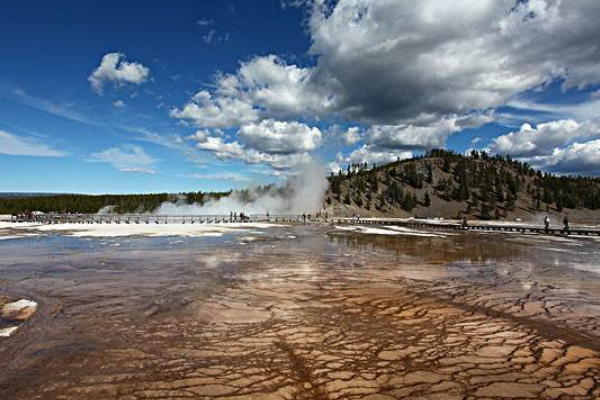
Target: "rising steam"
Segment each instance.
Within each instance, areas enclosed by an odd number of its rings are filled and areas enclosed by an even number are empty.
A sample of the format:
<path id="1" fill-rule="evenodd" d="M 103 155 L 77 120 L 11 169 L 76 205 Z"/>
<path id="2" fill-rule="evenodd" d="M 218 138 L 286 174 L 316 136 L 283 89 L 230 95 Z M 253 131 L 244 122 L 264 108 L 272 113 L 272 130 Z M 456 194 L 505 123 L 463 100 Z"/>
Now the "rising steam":
<path id="1" fill-rule="evenodd" d="M 289 177 L 285 185 L 278 187 L 272 186 L 265 190 L 258 188 L 241 191 L 235 191 L 229 196 L 216 200 L 211 200 L 202 205 L 196 204 L 187 204 L 183 202 L 174 203 L 168 202 L 163 203 L 154 213 L 160 215 L 228 215 L 232 212 L 238 213 L 242 212 L 247 215 L 268 213 L 275 215 L 314 213 L 322 210 L 323 198 L 328 186 L 324 166 L 317 161 L 312 163 L 303 165 L 298 173 Z"/>

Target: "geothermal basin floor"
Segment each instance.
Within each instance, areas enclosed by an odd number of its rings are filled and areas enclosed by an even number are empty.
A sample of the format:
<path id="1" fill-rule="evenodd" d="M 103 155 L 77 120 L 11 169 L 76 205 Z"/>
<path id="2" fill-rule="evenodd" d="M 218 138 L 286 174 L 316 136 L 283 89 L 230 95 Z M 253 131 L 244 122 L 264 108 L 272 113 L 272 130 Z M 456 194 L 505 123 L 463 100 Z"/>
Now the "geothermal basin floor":
<path id="1" fill-rule="evenodd" d="M 600 287 L 599 244 L 595 240 L 473 233 L 377 235 L 325 227 L 281 226 L 241 229 L 218 236 L 184 237 L 67 237 L 57 234 L 0 241 L 0 296 L 13 299 L 26 298 L 36 302 L 38 310 L 9 337 L 0 339 L 0 399 L 357 399 L 380 400 L 405 399 L 479 399 L 502 398 L 591 399 L 600 397 Z"/>

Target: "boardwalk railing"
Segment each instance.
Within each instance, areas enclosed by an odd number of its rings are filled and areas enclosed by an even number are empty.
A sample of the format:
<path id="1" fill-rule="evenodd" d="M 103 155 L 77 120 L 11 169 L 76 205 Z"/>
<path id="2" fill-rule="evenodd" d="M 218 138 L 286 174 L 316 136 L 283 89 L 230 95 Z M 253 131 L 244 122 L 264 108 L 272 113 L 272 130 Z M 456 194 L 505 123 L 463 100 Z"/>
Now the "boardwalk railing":
<path id="1" fill-rule="evenodd" d="M 228 215 L 162 215 L 140 214 L 39 214 L 41 215 L 18 216 L 12 216 L 11 221 L 16 223 L 23 222 L 29 222 L 47 224 L 62 224 L 66 223 L 85 224 L 197 224 L 220 223 L 275 222 L 304 222 L 304 217 L 301 215 L 249 215 L 242 218 L 238 215 L 234 216 Z M 307 221 L 311 219 L 307 217 Z"/>
<path id="2" fill-rule="evenodd" d="M 469 222 L 465 227 L 459 222 L 451 221 L 416 219 L 367 219 L 345 218 L 335 218 L 334 222 L 340 224 L 365 225 L 380 225 L 409 227 L 416 228 L 423 227 L 431 229 L 446 229 L 463 230 L 486 231 L 532 233 L 554 235 L 567 234 L 589 236 L 600 236 L 600 228 L 591 227 L 571 226 L 567 232 L 562 226 L 551 225 L 547 230 L 544 226 L 531 224 L 501 224 Z"/>
<path id="3" fill-rule="evenodd" d="M 338 224 L 393 226 L 398 226 L 418 228 L 464 230 L 530 233 L 554 235 L 567 234 L 589 236 L 600 236 L 600 228 L 592 227 L 573 226 L 566 232 L 563 227 L 554 225 L 547 228 L 543 226 L 534 224 L 480 223 L 471 221 L 466 227 L 456 221 L 431 220 L 423 219 L 371 218 L 365 219 L 333 217 L 328 219 L 322 218 L 317 218 L 313 215 L 307 215 L 306 222 L 303 215 L 268 215 L 259 214 L 247 216 L 243 219 L 238 215 L 175 215 L 125 214 L 121 215 L 113 214 L 100 215 L 96 214 L 39 214 L 41 215 L 13 216 L 11 222 L 30 222 L 48 224 L 62 224 L 66 223 L 85 224 L 201 224 L 230 223 L 267 222 L 283 222 L 292 223 L 315 222 L 330 222 Z"/>

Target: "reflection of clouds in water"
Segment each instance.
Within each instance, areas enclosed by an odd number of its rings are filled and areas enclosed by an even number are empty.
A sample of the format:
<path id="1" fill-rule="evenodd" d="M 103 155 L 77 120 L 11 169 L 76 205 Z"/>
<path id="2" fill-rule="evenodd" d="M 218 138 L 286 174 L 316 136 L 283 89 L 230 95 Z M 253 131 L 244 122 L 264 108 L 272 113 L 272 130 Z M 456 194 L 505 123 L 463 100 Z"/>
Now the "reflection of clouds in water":
<path id="1" fill-rule="evenodd" d="M 441 233 L 436 233 L 426 230 L 419 230 L 396 226 L 383 226 L 379 228 L 375 228 L 359 226 L 334 226 L 337 230 L 357 232 L 358 233 L 378 235 L 393 235 L 406 236 L 429 237 L 438 237 L 442 238 L 455 234 Z"/>
<path id="2" fill-rule="evenodd" d="M 506 267 L 499 267 L 497 271 L 498 275 L 503 276 L 508 276 L 510 273 L 510 269 Z"/>
<path id="3" fill-rule="evenodd" d="M 210 255 L 203 255 L 196 258 L 196 261 L 202 264 L 209 269 L 213 269 L 218 268 L 221 264 L 226 263 L 233 263 L 241 261 L 242 254 L 237 252 L 224 252 L 220 251 Z"/>
<path id="4" fill-rule="evenodd" d="M 571 262 L 573 263 L 569 263 L 570 267 L 581 271 L 591 272 L 595 274 L 600 274 L 600 266 L 596 263 L 581 263 Z"/>
<path id="5" fill-rule="evenodd" d="M 582 255 L 589 254 L 591 253 L 576 251 L 578 252 L 576 252 L 571 249 L 565 249 L 549 247 L 544 247 L 543 250 L 551 251 L 556 252 L 572 254 L 577 254 Z"/>

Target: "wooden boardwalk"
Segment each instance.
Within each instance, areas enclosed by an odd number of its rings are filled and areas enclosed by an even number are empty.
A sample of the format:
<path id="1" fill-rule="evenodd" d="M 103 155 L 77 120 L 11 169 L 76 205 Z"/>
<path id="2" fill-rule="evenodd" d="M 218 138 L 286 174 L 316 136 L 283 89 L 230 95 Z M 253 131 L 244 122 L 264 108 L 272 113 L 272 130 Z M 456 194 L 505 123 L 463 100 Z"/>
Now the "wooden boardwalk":
<path id="1" fill-rule="evenodd" d="M 304 223 L 304 215 L 251 215 L 242 220 L 239 216 L 235 217 L 228 215 L 167 215 L 135 214 L 115 215 L 79 214 L 44 214 L 30 217 L 14 217 L 10 220 L 15 223 L 24 222 L 30 222 L 48 224 L 62 224 L 66 223 L 85 224 L 200 224 L 261 222 L 266 223 Z M 352 218 L 340 218 L 336 217 L 327 219 L 307 216 L 306 222 L 317 223 L 332 223 L 344 225 L 397 226 L 417 228 L 463 230 L 478 231 L 514 232 L 535 234 L 560 235 L 600 236 L 600 228 L 594 227 L 571 226 L 568 232 L 565 232 L 562 226 L 551 225 L 547 230 L 544 226 L 531 224 L 484 223 L 471 221 L 465 228 L 460 222 L 452 221 L 418 219 L 374 218 L 360 219 Z"/>
<path id="2" fill-rule="evenodd" d="M 547 230 L 544 226 L 529 224 L 498 224 L 486 224 L 470 221 L 465 228 L 460 222 L 436 220 L 412 219 L 368 219 L 342 218 L 333 220 L 339 224 L 365 225 L 392 226 L 398 226 L 414 228 L 443 229 L 480 231 L 512 232 L 552 235 L 569 235 L 592 236 L 600 236 L 600 228 L 575 226 L 571 226 L 568 232 L 565 232 L 562 226 L 551 225 Z"/>
<path id="3" fill-rule="evenodd" d="M 233 217 L 229 215 L 169 215 L 133 214 L 109 214 L 105 215 L 93 214 L 43 214 L 29 217 L 23 216 L 15 216 L 10 220 L 16 223 L 29 222 L 47 224 L 63 224 L 67 223 L 82 224 L 204 224 L 227 223 L 272 222 L 303 222 L 303 215 L 275 215 L 267 217 L 266 215 L 256 215 L 248 216 L 242 219 L 238 216 Z"/>

